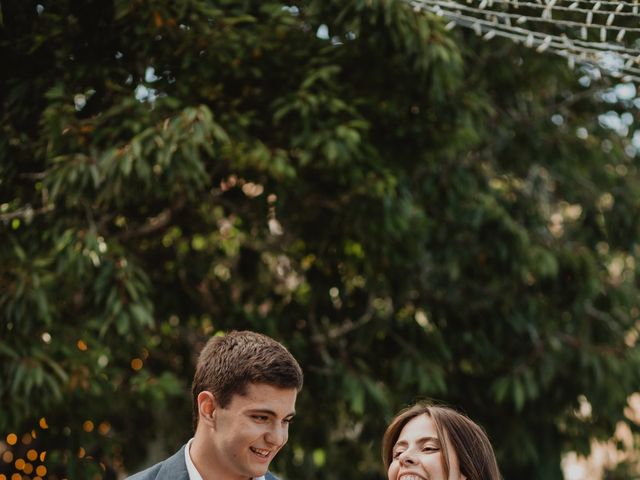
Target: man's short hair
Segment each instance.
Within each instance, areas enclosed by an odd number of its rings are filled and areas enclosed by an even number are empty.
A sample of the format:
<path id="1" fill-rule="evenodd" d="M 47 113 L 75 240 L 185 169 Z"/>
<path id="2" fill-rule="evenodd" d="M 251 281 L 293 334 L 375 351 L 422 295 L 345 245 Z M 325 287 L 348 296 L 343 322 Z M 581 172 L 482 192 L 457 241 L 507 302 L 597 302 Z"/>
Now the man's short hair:
<path id="1" fill-rule="evenodd" d="M 194 431 L 197 426 L 199 414 L 197 398 L 200 392 L 208 391 L 214 394 L 217 404 L 224 409 L 236 394 L 245 395 L 248 383 L 264 384 L 285 389 L 295 388 L 300 391 L 303 384 L 303 373 L 297 361 L 283 345 L 268 336 L 249 331 L 232 331 L 222 336 L 215 336 L 210 339 L 200 353 L 192 386 L 193 410 L 193 423 Z"/>

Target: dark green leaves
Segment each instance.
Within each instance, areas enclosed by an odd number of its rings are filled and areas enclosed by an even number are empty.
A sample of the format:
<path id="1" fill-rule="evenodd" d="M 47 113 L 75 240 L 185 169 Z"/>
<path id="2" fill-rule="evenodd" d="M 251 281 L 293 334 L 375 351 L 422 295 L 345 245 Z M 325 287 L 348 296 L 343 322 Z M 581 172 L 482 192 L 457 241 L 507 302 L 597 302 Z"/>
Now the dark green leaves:
<path id="1" fill-rule="evenodd" d="M 415 11 L 408 1 L 357 0 L 293 2 L 183 0 L 93 1 L 41 1 L 36 14 L 1 21 L 0 48 L 9 68 L 1 69 L 0 200 L 0 367 L 1 429 L 31 432 L 44 416 L 50 428 L 40 437 L 63 476 L 88 479 L 105 465 L 111 475 L 133 471 L 146 460 L 146 446 L 159 437 L 172 450 L 190 436 L 189 386 L 195 353 L 211 334 L 233 328 L 251 328 L 282 339 L 302 363 L 306 378 L 289 444 L 276 467 L 288 478 L 328 479 L 383 478 L 377 449 L 391 413 L 419 398 L 434 397 L 459 407 L 487 429 L 496 447 L 505 478 L 559 479 L 562 451 L 587 448 L 589 438 L 607 438 L 621 419 L 628 395 L 640 388 L 638 340 L 638 168 L 629 138 L 607 129 L 598 119 L 603 112 L 635 108 L 632 101 L 611 105 L 576 81 L 582 73 L 509 42 L 479 40 L 470 32 L 445 30 L 445 19 Z M 592 417 L 576 415 L 579 404 L 592 406 Z"/>

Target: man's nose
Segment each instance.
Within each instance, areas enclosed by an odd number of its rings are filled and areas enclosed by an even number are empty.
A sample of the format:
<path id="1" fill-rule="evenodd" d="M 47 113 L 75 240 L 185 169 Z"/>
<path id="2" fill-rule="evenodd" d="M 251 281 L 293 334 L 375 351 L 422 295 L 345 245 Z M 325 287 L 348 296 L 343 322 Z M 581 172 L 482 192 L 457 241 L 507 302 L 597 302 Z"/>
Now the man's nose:
<path id="1" fill-rule="evenodd" d="M 282 446 L 287 442 L 288 438 L 288 424 L 283 426 L 274 426 L 274 428 L 270 429 L 267 435 L 266 439 L 270 444 L 278 446 Z"/>

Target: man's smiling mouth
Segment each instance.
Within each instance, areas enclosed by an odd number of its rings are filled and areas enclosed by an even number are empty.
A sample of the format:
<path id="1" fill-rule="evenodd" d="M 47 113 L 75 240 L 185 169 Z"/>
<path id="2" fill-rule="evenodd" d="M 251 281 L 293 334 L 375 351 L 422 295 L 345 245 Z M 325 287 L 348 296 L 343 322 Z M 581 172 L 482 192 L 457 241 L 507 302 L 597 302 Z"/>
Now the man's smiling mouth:
<path id="1" fill-rule="evenodd" d="M 270 450 L 265 449 L 261 449 L 253 447 L 250 447 L 250 450 L 257 455 L 263 458 L 267 458 L 271 452 L 270 451 Z"/>

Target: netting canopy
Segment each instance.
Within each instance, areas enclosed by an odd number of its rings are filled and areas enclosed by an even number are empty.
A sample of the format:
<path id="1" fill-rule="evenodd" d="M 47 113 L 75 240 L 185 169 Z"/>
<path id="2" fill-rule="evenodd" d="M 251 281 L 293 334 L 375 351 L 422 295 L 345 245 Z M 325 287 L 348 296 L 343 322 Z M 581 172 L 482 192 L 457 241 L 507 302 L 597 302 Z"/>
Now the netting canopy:
<path id="1" fill-rule="evenodd" d="M 541 0 L 530 1 L 510 0 L 410 0 L 415 9 L 432 12 L 449 20 L 448 28 L 459 26 L 470 28 L 487 40 L 496 37 L 503 37 L 535 49 L 539 52 L 551 52 L 566 58 L 570 65 L 581 64 L 591 66 L 599 72 L 618 78 L 625 82 L 640 82 L 640 5 L 639 1 Z"/>

